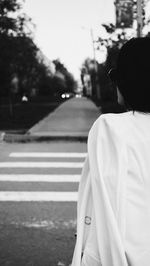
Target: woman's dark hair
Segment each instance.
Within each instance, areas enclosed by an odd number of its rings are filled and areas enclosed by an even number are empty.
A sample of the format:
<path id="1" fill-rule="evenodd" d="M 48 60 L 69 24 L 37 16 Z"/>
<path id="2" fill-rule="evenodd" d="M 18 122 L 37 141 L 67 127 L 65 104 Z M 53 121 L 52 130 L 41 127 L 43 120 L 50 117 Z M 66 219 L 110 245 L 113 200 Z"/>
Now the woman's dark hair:
<path id="1" fill-rule="evenodd" d="M 130 107 L 131 110 L 136 111 L 146 112 L 150 112 L 150 38 L 146 37 L 141 38 L 134 38 L 126 42 L 122 47 L 119 52 L 117 63 L 117 67 L 113 74 L 112 72 L 113 79 L 116 83 L 124 99 L 126 105 Z"/>

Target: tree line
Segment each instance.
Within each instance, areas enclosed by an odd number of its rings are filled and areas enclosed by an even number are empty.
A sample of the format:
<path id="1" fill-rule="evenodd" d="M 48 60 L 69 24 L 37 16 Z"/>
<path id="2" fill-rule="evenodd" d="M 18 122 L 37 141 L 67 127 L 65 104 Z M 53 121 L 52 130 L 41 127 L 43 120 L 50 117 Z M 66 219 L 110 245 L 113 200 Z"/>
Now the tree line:
<path id="1" fill-rule="evenodd" d="M 25 95 L 29 96 L 33 94 L 31 93 L 42 95 L 52 95 L 50 96 L 58 95 L 66 91 L 72 91 L 75 89 L 76 83 L 73 76 L 67 69 L 59 60 L 55 60 L 51 61 L 46 58 L 42 53 L 35 43 L 33 37 L 34 29 L 34 25 L 31 19 L 25 14 L 21 13 L 22 5 L 23 7 L 24 0 L 1 0 L 0 3 L 0 97 L 8 97 L 13 93 L 21 96 Z"/>

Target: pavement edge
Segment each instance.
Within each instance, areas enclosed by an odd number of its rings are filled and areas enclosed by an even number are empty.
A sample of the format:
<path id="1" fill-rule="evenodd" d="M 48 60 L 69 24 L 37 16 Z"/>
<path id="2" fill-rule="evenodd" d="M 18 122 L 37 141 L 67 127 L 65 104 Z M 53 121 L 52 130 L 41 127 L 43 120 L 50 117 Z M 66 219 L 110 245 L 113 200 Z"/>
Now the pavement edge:
<path id="1" fill-rule="evenodd" d="M 26 134 L 13 134 L 5 133 L 2 135 L 1 133 L 0 142 L 13 143 L 20 143 L 37 142 L 44 142 L 57 141 L 72 141 L 87 142 L 87 140 L 88 136 L 84 135 L 71 135 L 73 136 L 66 135 L 54 136 L 56 135 L 46 136 L 41 136 Z"/>

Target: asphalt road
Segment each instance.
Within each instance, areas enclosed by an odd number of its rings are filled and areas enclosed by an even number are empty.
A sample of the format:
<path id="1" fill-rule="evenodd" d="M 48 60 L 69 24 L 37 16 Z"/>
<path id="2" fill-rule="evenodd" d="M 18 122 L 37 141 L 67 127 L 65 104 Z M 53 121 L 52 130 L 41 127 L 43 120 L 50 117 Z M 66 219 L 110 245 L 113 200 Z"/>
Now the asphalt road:
<path id="1" fill-rule="evenodd" d="M 41 143 L 11 144 L 4 143 L 0 144 L 0 236 L 0 266 L 7 266 L 69 266 L 72 256 L 75 243 L 75 239 L 74 234 L 76 230 L 76 207 L 77 193 L 81 170 L 86 154 L 86 144 L 78 142 L 73 143 L 67 142 L 50 142 L 46 143 Z"/>

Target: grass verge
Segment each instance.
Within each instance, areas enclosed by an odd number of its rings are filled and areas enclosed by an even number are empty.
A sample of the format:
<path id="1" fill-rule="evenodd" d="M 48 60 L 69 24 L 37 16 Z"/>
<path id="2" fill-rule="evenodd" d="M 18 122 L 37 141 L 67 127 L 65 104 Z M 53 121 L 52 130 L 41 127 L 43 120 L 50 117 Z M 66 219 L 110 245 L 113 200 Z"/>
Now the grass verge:
<path id="1" fill-rule="evenodd" d="M 41 102 L 27 102 L 23 103 L 23 102 L 13 104 L 12 109 L 11 109 L 9 104 L 7 102 L 5 105 L 1 105 L 0 108 L 0 131 L 4 131 L 6 132 L 8 131 L 15 132 L 15 131 L 23 134 L 24 133 L 42 119 L 57 108 L 62 102 L 63 101 L 59 100 L 58 101 L 39 103 Z"/>

